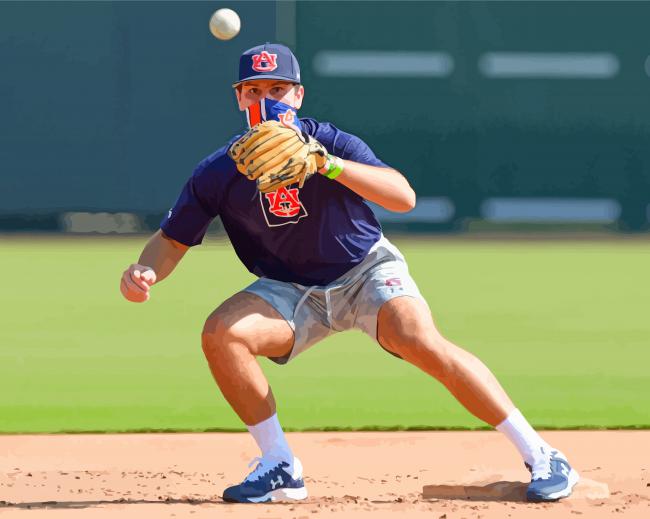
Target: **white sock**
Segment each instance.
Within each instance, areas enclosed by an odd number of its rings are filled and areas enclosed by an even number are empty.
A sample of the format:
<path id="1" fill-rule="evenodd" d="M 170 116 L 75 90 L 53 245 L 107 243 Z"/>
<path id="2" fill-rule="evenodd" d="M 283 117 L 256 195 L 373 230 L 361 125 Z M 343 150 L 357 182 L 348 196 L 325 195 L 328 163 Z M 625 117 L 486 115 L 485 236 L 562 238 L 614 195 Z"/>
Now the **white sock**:
<path id="1" fill-rule="evenodd" d="M 260 449 L 263 457 L 270 457 L 285 461 L 293 466 L 293 455 L 278 420 L 277 414 L 273 414 L 271 417 L 255 425 L 247 425 L 248 430 L 252 435 Z"/>
<path id="2" fill-rule="evenodd" d="M 532 427 L 518 409 L 514 409 L 503 422 L 496 426 L 496 429 L 504 434 L 515 446 L 521 455 L 525 462 L 534 467 L 535 462 L 542 454 L 540 448 L 549 449 L 551 448 Z"/>

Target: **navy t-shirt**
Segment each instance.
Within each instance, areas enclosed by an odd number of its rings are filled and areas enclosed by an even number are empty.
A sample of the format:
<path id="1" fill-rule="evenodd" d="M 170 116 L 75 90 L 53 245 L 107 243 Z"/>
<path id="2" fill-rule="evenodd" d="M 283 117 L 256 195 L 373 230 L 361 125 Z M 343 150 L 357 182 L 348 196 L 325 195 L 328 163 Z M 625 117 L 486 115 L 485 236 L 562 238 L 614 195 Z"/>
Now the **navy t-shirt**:
<path id="1" fill-rule="evenodd" d="M 185 185 L 177 201 L 161 224 L 162 231 L 172 239 L 189 246 L 200 244 L 209 224 L 215 216 L 219 216 L 237 255 L 250 272 L 258 276 L 305 285 L 327 285 L 363 260 L 372 246 L 381 237 L 381 228 L 372 211 L 363 198 L 338 182 L 316 175 L 306 181 L 300 190 L 296 184 L 265 194 L 258 192 L 255 182 L 248 179 L 237 170 L 227 151 L 240 134 L 201 162 Z M 352 161 L 379 167 L 388 167 L 376 157 L 367 144 L 357 137 L 337 129 L 334 125 L 301 118 L 302 129 L 320 141 L 331 154 Z"/>

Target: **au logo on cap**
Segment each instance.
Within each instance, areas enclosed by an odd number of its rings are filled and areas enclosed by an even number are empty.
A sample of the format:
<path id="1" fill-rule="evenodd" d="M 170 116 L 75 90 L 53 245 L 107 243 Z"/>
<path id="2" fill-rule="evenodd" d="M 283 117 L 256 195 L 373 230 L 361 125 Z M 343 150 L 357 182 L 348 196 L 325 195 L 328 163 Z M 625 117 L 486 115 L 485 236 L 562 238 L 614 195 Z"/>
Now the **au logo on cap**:
<path id="1" fill-rule="evenodd" d="M 257 72 L 269 72 L 273 71 L 277 69 L 277 54 L 270 53 L 266 51 L 262 51 L 260 54 L 256 54 L 252 56 L 253 64 L 251 68 Z"/>

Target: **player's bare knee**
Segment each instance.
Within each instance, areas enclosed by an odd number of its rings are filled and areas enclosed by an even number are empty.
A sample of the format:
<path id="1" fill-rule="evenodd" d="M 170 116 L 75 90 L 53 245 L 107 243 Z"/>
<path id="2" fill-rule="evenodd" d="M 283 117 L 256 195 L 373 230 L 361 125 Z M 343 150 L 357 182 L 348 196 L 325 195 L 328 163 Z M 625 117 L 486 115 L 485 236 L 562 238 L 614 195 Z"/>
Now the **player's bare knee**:
<path id="1" fill-rule="evenodd" d="M 223 329 L 224 325 L 223 321 L 217 313 L 213 313 L 205 321 L 201 335 L 202 337 L 202 342 L 210 342 L 214 340 Z"/>
<path id="2" fill-rule="evenodd" d="M 240 347 L 245 346 L 249 343 L 243 335 L 237 331 L 237 327 L 227 322 L 217 314 L 212 314 L 206 321 L 202 333 L 202 346 L 203 350 L 206 355 L 225 354 L 231 347 Z"/>
<path id="3" fill-rule="evenodd" d="M 216 351 L 218 344 L 220 343 L 219 336 L 220 325 L 218 317 L 213 315 L 206 320 L 201 335 L 201 340 L 202 348 L 206 356 L 213 356 Z"/>

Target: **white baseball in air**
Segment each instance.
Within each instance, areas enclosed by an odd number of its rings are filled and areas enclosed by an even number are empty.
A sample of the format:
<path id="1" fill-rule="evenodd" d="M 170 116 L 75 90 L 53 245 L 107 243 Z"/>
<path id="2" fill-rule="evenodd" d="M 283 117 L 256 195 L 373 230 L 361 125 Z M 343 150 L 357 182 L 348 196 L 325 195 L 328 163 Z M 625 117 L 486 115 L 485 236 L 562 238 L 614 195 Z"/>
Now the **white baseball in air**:
<path id="1" fill-rule="evenodd" d="M 209 23 L 209 27 L 212 34 L 217 38 L 221 40 L 229 40 L 235 37 L 239 33 L 241 26 L 240 18 L 236 12 L 227 8 L 221 8 L 214 12 Z"/>

